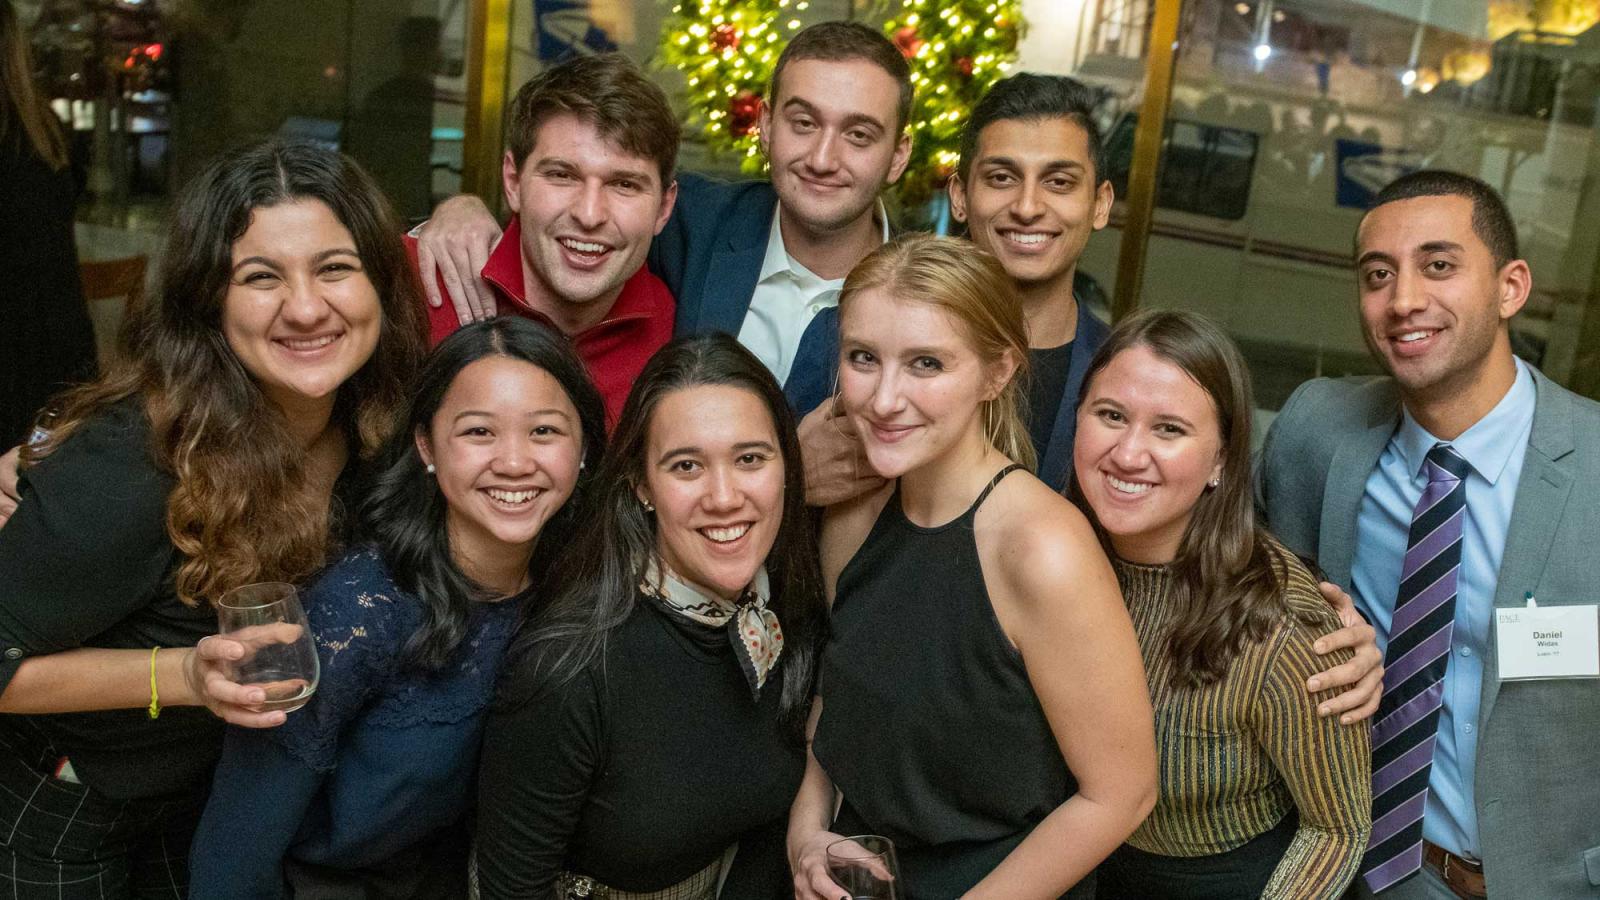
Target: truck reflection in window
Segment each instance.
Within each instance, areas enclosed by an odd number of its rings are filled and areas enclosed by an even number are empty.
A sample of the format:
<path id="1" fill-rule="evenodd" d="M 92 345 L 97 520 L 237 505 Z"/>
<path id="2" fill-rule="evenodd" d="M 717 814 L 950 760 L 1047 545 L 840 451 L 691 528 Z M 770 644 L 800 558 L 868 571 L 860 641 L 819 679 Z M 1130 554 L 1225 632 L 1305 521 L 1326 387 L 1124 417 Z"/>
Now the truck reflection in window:
<path id="1" fill-rule="evenodd" d="M 1229 220 L 1242 219 L 1247 211 L 1253 170 L 1259 143 L 1258 135 L 1249 131 L 1182 120 L 1169 120 L 1163 138 L 1161 173 L 1157 205 L 1162 208 Z M 1109 173 L 1118 198 L 1126 197 L 1137 117 L 1130 114 L 1118 120 L 1106 145 Z"/>

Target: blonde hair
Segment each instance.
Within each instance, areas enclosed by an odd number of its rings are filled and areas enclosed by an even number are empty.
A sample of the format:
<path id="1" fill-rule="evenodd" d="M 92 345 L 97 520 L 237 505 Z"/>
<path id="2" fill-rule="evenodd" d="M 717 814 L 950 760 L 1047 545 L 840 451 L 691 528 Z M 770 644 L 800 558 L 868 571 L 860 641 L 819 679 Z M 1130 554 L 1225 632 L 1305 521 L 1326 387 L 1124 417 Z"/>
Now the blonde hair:
<path id="1" fill-rule="evenodd" d="M 1025 318 L 1013 282 L 997 260 L 968 241 L 924 234 L 912 234 L 896 239 L 868 255 L 847 276 L 839 300 L 842 312 L 859 293 L 882 288 L 899 299 L 928 303 L 946 312 L 961 326 L 971 347 L 986 365 L 999 364 L 1008 354 L 1015 360 L 1017 369 L 995 398 L 980 403 L 986 438 L 990 444 L 1014 461 L 1033 471 L 1037 458 L 1022 412 L 1022 390 L 1029 360 Z"/>

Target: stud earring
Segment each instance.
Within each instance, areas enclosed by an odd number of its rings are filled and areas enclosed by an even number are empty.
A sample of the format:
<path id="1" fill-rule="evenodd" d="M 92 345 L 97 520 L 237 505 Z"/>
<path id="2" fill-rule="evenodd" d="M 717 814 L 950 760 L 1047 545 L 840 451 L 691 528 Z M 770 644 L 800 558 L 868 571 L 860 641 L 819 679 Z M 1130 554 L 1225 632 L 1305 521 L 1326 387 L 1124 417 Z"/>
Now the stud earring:
<path id="1" fill-rule="evenodd" d="M 436 474 L 436 465 L 430 463 L 425 466 L 427 474 Z"/>
<path id="2" fill-rule="evenodd" d="M 1215 489 L 1219 486 L 1220 482 L 1220 478 L 1214 478 L 1207 483 L 1207 489 Z"/>
<path id="3" fill-rule="evenodd" d="M 646 512 L 652 513 L 656 510 L 651 502 L 642 498 L 640 501 L 642 506 Z"/>

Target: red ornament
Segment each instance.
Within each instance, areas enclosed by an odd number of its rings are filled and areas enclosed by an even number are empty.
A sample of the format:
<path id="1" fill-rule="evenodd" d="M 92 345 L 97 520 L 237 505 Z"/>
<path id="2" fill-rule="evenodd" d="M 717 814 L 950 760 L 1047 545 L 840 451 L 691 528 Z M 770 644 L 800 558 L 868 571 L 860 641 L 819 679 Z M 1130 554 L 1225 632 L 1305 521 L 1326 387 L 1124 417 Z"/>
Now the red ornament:
<path id="1" fill-rule="evenodd" d="M 745 137 L 755 132 L 759 124 L 761 100 L 757 94 L 747 88 L 731 98 L 728 112 L 730 133 L 736 137 Z"/>
<path id="2" fill-rule="evenodd" d="M 972 58 L 968 56 L 963 56 L 956 59 L 954 63 L 954 67 L 959 74 L 964 77 L 971 77 L 974 70 L 974 62 Z"/>
<path id="3" fill-rule="evenodd" d="M 711 37 L 711 42 L 716 49 L 721 50 L 736 49 L 740 41 L 740 32 L 731 24 L 726 23 L 716 26 Z"/>
<path id="4" fill-rule="evenodd" d="M 892 40 L 907 59 L 913 58 L 924 43 L 918 36 L 915 26 L 907 25 L 896 30 Z"/>

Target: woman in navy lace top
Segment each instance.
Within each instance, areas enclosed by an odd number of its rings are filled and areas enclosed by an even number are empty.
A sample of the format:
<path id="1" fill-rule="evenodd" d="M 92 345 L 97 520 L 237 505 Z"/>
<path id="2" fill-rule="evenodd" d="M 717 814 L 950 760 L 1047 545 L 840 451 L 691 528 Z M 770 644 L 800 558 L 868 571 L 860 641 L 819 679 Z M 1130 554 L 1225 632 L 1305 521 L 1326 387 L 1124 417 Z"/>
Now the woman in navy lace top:
<path id="1" fill-rule="evenodd" d="M 527 319 L 501 318 L 463 328 L 440 345 L 423 369 L 404 433 L 388 447 L 361 513 L 369 543 L 329 567 L 303 595 L 322 666 L 318 693 L 280 728 L 262 731 L 230 730 L 192 855 L 192 898 L 448 898 L 465 896 L 465 843 L 462 820 L 472 794 L 483 720 L 505 648 L 550 552 L 565 544 L 573 531 L 575 502 L 599 464 L 604 440 L 602 401 L 564 339 Z"/>

